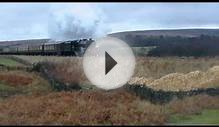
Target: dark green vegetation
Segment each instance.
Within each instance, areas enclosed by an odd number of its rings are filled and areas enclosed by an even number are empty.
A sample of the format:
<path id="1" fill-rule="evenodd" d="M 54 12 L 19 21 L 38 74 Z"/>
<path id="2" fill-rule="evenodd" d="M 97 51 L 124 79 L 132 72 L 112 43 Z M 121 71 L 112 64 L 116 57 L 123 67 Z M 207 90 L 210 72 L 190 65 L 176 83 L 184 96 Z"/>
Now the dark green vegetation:
<path id="1" fill-rule="evenodd" d="M 174 36 L 191 37 L 197 37 L 201 35 L 218 36 L 219 36 L 219 29 L 171 29 L 167 30 L 150 30 L 134 31 L 121 32 L 110 34 L 110 36 L 114 36 L 116 37 L 123 38 L 123 39 L 127 37 L 130 33 L 131 36 L 161 36 L 161 35 L 164 36 L 169 36 L 174 37 Z"/>
<path id="2" fill-rule="evenodd" d="M 146 46 L 157 46 L 153 50 L 149 51 L 148 56 L 193 56 L 197 57 L 208 56 L 218 56 L 219 54 L 219 30 L 217 29 L 188 29 L 182 30 L 184 29 L 180 30 L 163 30 L 141 31 L 135 31 L 116 33 L 109 35 L 112 36 L 117 37 L 125 41 L 131 46 L 139 47 Z"/>
<path id="3" fill-rule="evenodd" d="M 155 48 L 157 47 L 154 46 L 149 46 L 145 47 L 132 47 L 133 52 L 135 55 L 136 56 L 147 56 L 149 52 Z"/>
<path id="4" fill-rule="evenodd" d="M 127 85 L 125 86 L 130 92 L 135 93 L 135 94 L 143 99 L 150 101 L 151 103 L 160 104 L 164 104 L 169 102 L 175 99 L 182 99 L 188 97 L 197 95 L 204 94 L 211 96 L 219 96 L 219 88 L 213 88 L 201 89 L 186 91 L 177 91 L 179 92 L 173 91 L 165 91 L 161 90 L 157 91 L 158 90 L 154 90 L 151 88 L 149 88 L 145 86 L 139 85 Z"/>
<path id="5" fill-rule="evenodd" d="M 219 54 L 219 37 L 213 36 L 202 35 L 198 37 L 189 38 L 175 37 L 176 38 L 169 37 L 160 37 L 165 39 L 159 39 L 161 40 L 156 42 L 161 42 L 157 45 L 158 47 L 152 50 L 147 54 L 150 56 L 191 56 L 199 57 L 208 56 L 218 56 Z"/>

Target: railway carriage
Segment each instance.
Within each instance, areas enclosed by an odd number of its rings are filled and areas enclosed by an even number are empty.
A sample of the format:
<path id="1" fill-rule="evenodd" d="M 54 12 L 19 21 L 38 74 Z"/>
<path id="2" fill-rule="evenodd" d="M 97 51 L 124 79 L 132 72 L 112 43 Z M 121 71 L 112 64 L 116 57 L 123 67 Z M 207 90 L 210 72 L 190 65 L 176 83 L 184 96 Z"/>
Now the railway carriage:
<path id="1" fill-rule="evenodd" d="M 42 52 L 42 46 L 40 45 L 29 45 L 28 48 L 28 55 L 40 55 Z"/>
<path id="2" fill-rule="evenodd" d="M 47 43 L 23 45 L 15 46 L 9 46 L 1 48 L 0 53 L 1 54 L 5 54 L 24 55 L 50 55 L 69 56 L 82 56 L 86 49 L 93 41 L 92 39 L 81 39 L 79 40 L 75 40 L 59 41 L 55 41 L 51 40 L 48 42 Z"/>
<path id="3" fill-rule="evenodd" d="M 22 46 L 18 46 L 17 53 L 17 54 L 22 55 L 28 55 L 28 49 L 29 51 L 28 45 L 20 45 Z"/>
<path id="4" fill-rule="evenodd" d="M 44 50 L 42 50 L 42 54 L 45 55 L 57 55 L 57 47 L 58 43 L 54 42 L 48 42 L 50 43 L 46 43 L 42 46 L 44 46 Z"/>

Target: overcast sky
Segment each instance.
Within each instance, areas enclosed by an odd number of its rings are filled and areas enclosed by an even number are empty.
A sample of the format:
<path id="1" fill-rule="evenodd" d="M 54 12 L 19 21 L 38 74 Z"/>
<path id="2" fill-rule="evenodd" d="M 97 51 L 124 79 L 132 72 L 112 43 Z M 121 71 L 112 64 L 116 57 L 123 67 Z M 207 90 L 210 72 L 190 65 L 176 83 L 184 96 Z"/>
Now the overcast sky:
<path id="1" fill-rule="evenodd" d="M 0 3 L 0 40 L 15 40 L 20 39 L 43 38 L 49 38 L 53 36 L 57 36 L 61 32 L 65 33 L 70 31 L 74 33 L 77 25 L 69 25 L 74 21 L 79 21 L 81 26 L 77 29 L 81 29 L 83 27 L 89 27 L 93 29 L 95 21 L 99 22 L 98 28 L 94 29 L 97 31 L 87 30 L 80 30 L 86 33 L 87 31 L 100 33 L 101 32 L 109 33 L 122 31 L 135 30 L 163 29 L 170 28 L 219 28 L 219 3 L 85 3 L 71 3 L 73 4 L 67 3 Z M 66 17 L 71 17 L 71 14 L 74 18 L 79 16 L 79 20 L 69 20 L 66 24 Z M 67 16 L 66 12 L 71 12 Z M 63 28 L 60 30 L 61 26 Z M 63 15 L 66 15 L 64 18 Z"/>

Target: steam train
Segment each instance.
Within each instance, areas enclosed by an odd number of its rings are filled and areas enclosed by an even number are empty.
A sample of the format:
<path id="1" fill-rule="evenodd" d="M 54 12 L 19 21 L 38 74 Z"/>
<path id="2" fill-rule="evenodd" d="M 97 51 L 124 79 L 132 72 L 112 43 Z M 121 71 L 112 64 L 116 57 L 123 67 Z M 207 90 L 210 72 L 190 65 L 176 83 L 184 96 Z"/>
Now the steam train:
<path id="1" fill-rule="evenodd" d="M 50 41 L 46 43 L 40 44 L 33 44 L 17 45 L 13 45 L 4 47 L 0 49 L 0 54 L 7 55 L 48 55 L 67 56 L 82 56 L 84 53 L 86 49 L 94 40 L 90 39 L 81 39 L 79 40 L 60 41 Z"/>

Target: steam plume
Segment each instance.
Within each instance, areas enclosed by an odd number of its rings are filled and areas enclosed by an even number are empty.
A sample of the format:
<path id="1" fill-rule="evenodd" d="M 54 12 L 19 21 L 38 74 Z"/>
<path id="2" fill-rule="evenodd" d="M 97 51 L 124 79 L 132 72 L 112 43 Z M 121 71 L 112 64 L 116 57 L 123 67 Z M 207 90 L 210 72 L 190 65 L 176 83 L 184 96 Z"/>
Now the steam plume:
<path id="1" fill-rule="evenodd" d="M 78 39 L 83 38 L 97 38 L 106 35 L 106 34 L 109 30 L 106 26 L 104 21 L 106 17 L 105 16 L 101 9 L 94 5 L 82 4 L 63 4 L 59 5 L 53 4 L 50 9 L 49 28 L 49 35 L 51 39 L 58 40 Z"/>

